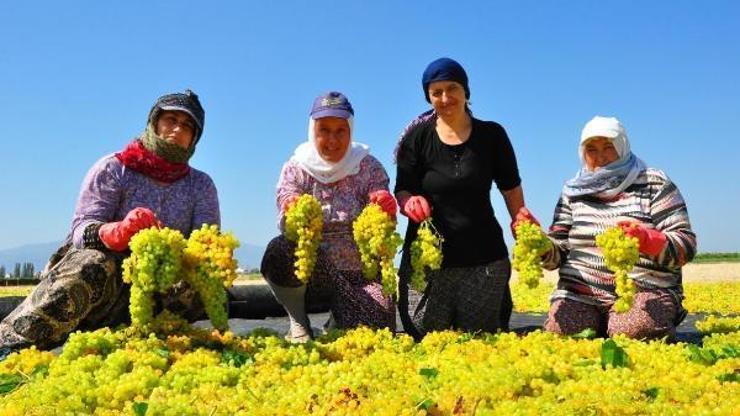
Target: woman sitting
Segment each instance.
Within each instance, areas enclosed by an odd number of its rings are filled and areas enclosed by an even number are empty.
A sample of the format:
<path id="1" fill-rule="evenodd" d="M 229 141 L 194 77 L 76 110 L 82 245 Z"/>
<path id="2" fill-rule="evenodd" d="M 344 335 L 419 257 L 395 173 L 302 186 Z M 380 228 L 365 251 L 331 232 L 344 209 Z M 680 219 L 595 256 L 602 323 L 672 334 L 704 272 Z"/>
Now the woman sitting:
<path id="1" fill-rule="evenodd" d="M 186 236 L 203 224 L 220 224 L 219 204 L 215 186 L 208 174 L 190 167 L 188 163 L 202 134 L 204 122 L 204 111 L 196 94 L 188 90 L 184 93 L 167 94 L 159 98 L 150 111 L 145 131 L 122 151 L 105 156 L 94 164 L 83 181 L 70 232 L 63 245 L 52 257 L 42 274 L 41 282 L 25 300 L 0 323 L 0 347 L 6 351 L 33 346 L 47 348 L 63 342 L 69 332 L 114 325 L 128 320 L 129 286 L 122 281 L 121 262 L 127 256 L 129 239 L 138 231 L 153 226 L 164 226 L 179 230 Z M 190 312 L 191 318 L 198 315 L 197 310 L 202 308 L 194 291 L 180 283 L 163 297 L 164 306 L 176 313 Z"/>
<path id="2" fill-rule="evenodd" d="M 294 256 L 295 244 L 281 235 L 270 242 L 263 257 L 261 271 L 280 303 L 285 307 L 290 319 L 290 330 L 286 338 L 294 342 L 304 342 L 313 336 L 305 306 L 307 297 L 328 296 L 331 300 L 331 311 L 337 327 L 346 328 L 362 325 L 395 328 L 395 305 L 388 296 L 383 295 L 379 281 L 368 281 L 363 277 L 359 253 L 353 239 L 352 226 L 354 220 L 369 202 L 378 203 L 389 215 L 396 216 L 396 202 L 388 191 L 389 179 L 380 162 L 369 154 L 369 147 L 352 141 L 354 111 L 348 99 L 341 93 L 329 92 L 315 99 L 309 118 L 308 141 L 298 146 L 290 160 L 283 166 L 277 189 L 277 204 L 279 212 L 279 228 L 283 231 L 286 212 L 303 193 L 313 195 L 321 205 L 323 213 L 322 239 L 313 273 L 307 285 L 297 279 L 294 270 Z"/>
<path id="3" fill-rule="evenodd" d="M 673 338 L 677 326 L 685 316 L 682 301 L 681 267 L 692 259 L 696 251 L 696 237 L 690 226 L 687 208 L 677 187 L 662 171 L 648 167 L 631 152 L 625 129 L 616 118 L 597 116 L 587 123 L 581 135 L 579 154 L 583 165 L 576 177 L 566 182 L 556 207 L 549 237 L 553 245 L 543 257 L 543 265 L 550 270 L 559 267 L 559 281 L 553 294 L 545 329 L 560 334 L 574 334 L 590 327 L 602 335 L 624 334 L 633 338 Z M 640 259 L 629 275 L 637 289 L 631 308 L 627 312 L 617 313 L 614 308 L 616 298 L 614 275 L 606 266 L 602 252 L 595 244 L 595 237 L 610 227 L 620 226 L 626 234 L 639 240 Z M 537 222 L 529 212 L 522 212 L 517 219 Z"/>

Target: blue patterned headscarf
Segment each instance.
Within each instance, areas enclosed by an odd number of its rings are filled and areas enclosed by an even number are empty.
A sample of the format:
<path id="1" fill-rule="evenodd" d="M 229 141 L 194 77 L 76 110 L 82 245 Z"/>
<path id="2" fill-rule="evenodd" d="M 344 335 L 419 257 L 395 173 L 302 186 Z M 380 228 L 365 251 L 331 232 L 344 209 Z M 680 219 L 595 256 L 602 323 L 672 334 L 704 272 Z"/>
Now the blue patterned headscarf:
<path id="1" fill-rule="evenodd" d="M 566 182 L 562 191 L 565 196 L 572 197 L 591 195 L 606 199 L 613 198 L 623 191 L 633 183 L 641 172 L 647 168 L 646 164 L 632 153 L 625 129 L 617 118 L 596 116 L 586 124 L 581 135 L 581 140 L 579 146 L 579 154 L 583 165 L 574 178 Z M 605 137 L 613 143 L 619 155 L 619 159 L 605 166 L 591 170 L 585 165 L 584 148 L 587 141 L 594 137 Z"/>

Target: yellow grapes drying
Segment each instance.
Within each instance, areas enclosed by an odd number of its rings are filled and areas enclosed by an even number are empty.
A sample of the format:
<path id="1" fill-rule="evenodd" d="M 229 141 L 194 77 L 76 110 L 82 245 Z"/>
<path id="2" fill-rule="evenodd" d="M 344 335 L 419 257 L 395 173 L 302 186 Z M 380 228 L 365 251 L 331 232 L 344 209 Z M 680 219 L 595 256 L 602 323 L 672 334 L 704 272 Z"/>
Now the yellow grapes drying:
<path id="1" fill-rule="evenodd" d="M 633 279 L 628 278 L 628 274 L 633 268 L 639 259 L 638 239 L 626 236 L 622 230 L 618 227 L 611 227 L 601 234 L 596 236 L 596 245 L 602 249 L 606 266 L 615 273 L 614 277 L 616 286 L 615 290 L 618 297 L 614 306 L 616 312 L 621 313 L 628 311 L 632 305 L 636 289 Z"/>
<path id="2" fill-rule="evenodd" d="M 359 251 L 364 275 L 369 280 L 377 279 L 379 267 L 384 294 L 388 295 L 395 294 L 397 287 L 397 270 L 393 262 L 398 248 L 403 241 L 396 229 L 396 222 L 376 204 L 372 203 L 367 205 L 353 223 L 353 235 Z"/>
<path id="3" fill-rule="evenodd" d="M 539 284 L 539 280 L 543 277 L 541 256 L 551 248 L 552 244 L 549 239 L 542 231 L 538 225 L 528 221 L 522 221 L 515 227 L 516 241 L 513 251 L 513 257 L 512 262 L 513 268 L 519 272 L 519 283 L 524 284 L 530 288 L 536 288 Z"/>
<path id="4" fill-rule="evenodd" d="M 256 330 L 246 336 L 196 329 L 174 317 L 158 318 L 152 322 L 153 333 L 139 336 L 108 329 L 72 333 L 60 356 L 31 349 L 12 354 L 0 366 L 0 414 L 4 416 L 71 414 L 80 415 L 381 415 L 736 415 L 740 405 L 739 360 L 740 332 L 704 336 L 702 345 L 632 340 L 618 335 L 612 339 L 576 339 L 538 331 L 522 335 L 507 333 L 475 335 L 449 331 L 431 332 L 418 344 L 408 335 L 362 327 L 321 337 L 308 344 L 292 345 L 266 330 Z M 607 345 L 618 346 L 626 360 L 621 366 L 609 361 Z M 177 332 L 160 332 L 164 328 L 178 328 Z"/>
<path id="5" fill-rule="evenodd" d="M 316 261 L 317 252 L 322 238 L 323 219 L 323 215 L 320 203 L 312 195 L 304 194 L 299 197 L 296 203 L 291 206 L 286 213 L 285 218 L 285 235 L 288 240 L 296 242 L 295 257 L 295 274 L 298 280 L 304 283 L 307 283 L 313 271 Z"/>
<path id="6" fill-rule="evenodd" d="M 146 325 L 152 318 L 154 303 L 153 296 L 155 292 L 164 292 L 181 279 L 183 263 L 183 251 L 186 244 L 183 235 L 177 230 L 166 228 L 156 228 L 152 227 L 138 232 L 130 241 L 131 254 L 123 263 L 123 280 L 131 285 L 130 308 L 131 317 L 133 325 Z"/>
<path id="7" fill-rule="evenodd" d="M 188 267 L 187 280 L 199 294 L 208 316 L 215 328 L 225 330 L 228 326 L 228 316 L 226 308 L 227 300 L 226 288 L 230 287 L 236 277 L 237 262 L 233 257 L 233 252 L 239 245 L 238 240 L 230 233 L 220 233 L 216 225 L 203 224 L 201 228 L 192 232 L 185 247 L 186 263 Z"/>
<path id="8" fill-rule="evenodd" d="M 432 219 L 428 218 L 421 223 L 418 229 L 416 238 L 411 244 L 410 249 L 412 273 L 410 279 L 412 287 L 419 292 L 423 291 L 426 285 L 426 270 L 436 270 L 440 269 L 443 260 L 442 249 L 443 238 L 434 227 L 432 223 Z"/>

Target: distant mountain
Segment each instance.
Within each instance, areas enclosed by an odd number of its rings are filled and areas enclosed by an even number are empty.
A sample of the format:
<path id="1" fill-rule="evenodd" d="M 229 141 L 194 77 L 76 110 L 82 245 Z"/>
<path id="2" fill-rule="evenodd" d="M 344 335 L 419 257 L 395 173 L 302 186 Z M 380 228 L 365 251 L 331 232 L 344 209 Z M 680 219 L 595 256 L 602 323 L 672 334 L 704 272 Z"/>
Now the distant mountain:
<path id="1" fill-rule="evenodd" d="M 12 272 L 14 267 L 15 263 L 19 263 L 32 262 L 36 271 L 41 271 L 46 264 L 50 256 L 61 246 L 62 241 L 55 242 L 31 244 L 8 249 L 0 250 L 0 265 L 4 265 L 7 272 Z"/>
<path id="2" fill-rule="evenodd" d="M 31 244 L 3 250 L 0 250 L 0 265 L 4 265 L 7 272 L 12 272 L 15 263 L 33 262 L 36 271 L 41 271 L 54 251 L 60 247 L 61 241 L 56 242 Z M 241 268 L 247 270 L 259 267 L 264 250 L 264 247 L 255 245 L 242 243 L 236 251 L 235 255 Z"/>

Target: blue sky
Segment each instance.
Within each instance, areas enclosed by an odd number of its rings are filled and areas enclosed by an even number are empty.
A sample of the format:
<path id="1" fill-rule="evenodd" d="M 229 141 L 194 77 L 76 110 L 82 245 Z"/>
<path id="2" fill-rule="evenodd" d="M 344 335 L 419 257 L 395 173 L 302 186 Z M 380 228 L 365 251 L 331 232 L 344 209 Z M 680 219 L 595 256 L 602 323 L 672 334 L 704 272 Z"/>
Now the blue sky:
<path id="1" fill-rule="evenodd" d="M 126 2 L 77 1 L 73 2 L 4 2 L 0 21 L 0 249 L 62 239 L 68 230 L 81 179 L 95 160 L 122 147 L 143 129 L 151 103 L 161 94 L 190 87 L 199 94 L 206 110 L 206 128 L 191 165 L 211 174 L 219 190 L 224 228 L 234 231 L 242 241 L 264 246 L 276 233 L 274 191 L 281 166 L 306 135 L 307 115 L 313 97 L 329 89 L 346 92 L 356 109 L 355 138 L 367 144 L 395 178 L 392 152 L 399 132 L 410 119 L 427 108 L 419 81 L 427 62 L 445 55 L 462 62 L 470 78 L 472 108 L 476 117 L 500 122 L 507 130 L 516 150 L 528 206 L 548 224 L 563 182 L 578 170 L 577 143 L 581 127 L 595 114 L 618 116 L 625 124 L 635 153 L 650 165 L 664 170 L 685 195 L 701 251 L 740 251 L 740 132 L 740 4 L 732 1 L 510 2 L 313 1 L 245 2 L 136 1 Z M 499 194 L 493 191 L 494 208 L 503 224 L 509 221 Z"/>

